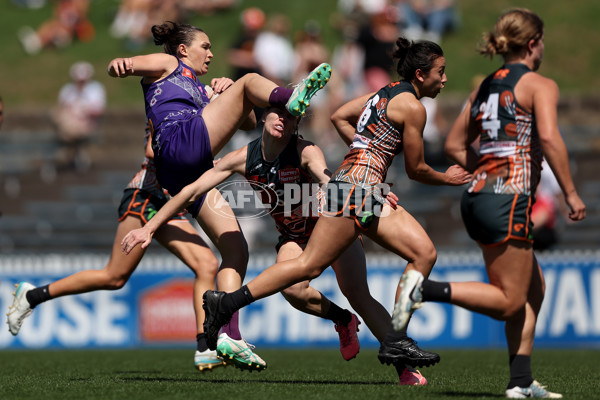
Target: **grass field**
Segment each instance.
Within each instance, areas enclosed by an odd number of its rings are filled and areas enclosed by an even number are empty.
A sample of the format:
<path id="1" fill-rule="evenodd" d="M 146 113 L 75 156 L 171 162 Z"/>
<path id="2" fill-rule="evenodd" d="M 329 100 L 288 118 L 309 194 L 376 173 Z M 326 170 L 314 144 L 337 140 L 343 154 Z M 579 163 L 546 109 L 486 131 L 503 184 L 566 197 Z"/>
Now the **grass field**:
<path id="1" fill-rule="evenodd" d="M 345 399 L 377 400 L 384 399 L 454 399 L 503 398 L 508 372 L 506 355 L 504 350 L 441 350 L 442 361 L 439 365 L 421 370 L 430 382 L 427 387 L 398 387 L 394 367 L 379 365 L 374 349 L 363 349 L 357 358 L 349 362 L 344 361 L 336 350 L 313 350 L 261 349 L 260 354 L 269 364 L 268 369 L 260 373 L 240 371 L 232 367 L 220 368 L 212 372 L 200 373 L 191 367 L 191 355 L 189 350 L 151 350 L 44 351 L 4 351 L 0 353 L 0 399 L 80 399 L 237 399 L 242 400 L 262 399 Z M 542 350 L 534 352 L 533 365 L 534 377 L 544 384 L 550 384 L 550 389 L 564 394 L 565 399 L 599 399 L 600 351 L 574 350 Z"/>

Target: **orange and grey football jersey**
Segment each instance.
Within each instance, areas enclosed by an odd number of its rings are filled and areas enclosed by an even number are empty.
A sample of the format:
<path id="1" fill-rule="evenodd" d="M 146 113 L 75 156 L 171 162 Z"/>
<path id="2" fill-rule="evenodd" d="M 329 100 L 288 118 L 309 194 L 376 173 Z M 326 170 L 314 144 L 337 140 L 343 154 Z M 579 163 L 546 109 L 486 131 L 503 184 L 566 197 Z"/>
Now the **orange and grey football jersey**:
<path id="1" fill-rule="evenodd" d="M 467 191 L 474 193 L 483 192 L 501 194 L 518 194 L 533 195 L 540 179 L 541 169 L 542 153 L 534 116 L 531 111 L 525 110 L 516 100 L 514 90 L 517 83 L 523 75 L 532 71 L 523 64 L 508 64 L 497 70 L 483 81 L 471 108 L 471 117 L 480 133 L 480 157 L 473 182 Z"/>
<path id="2" fill-rule="evenodd" d="M 386 175 L 394 157 L 402 151 L 402 145 L 403 133 L 397 129 L 387 120 L 387 107 L 390 100 L 401 93 L 410 92 L 416 96 L 415 90 L 410 82 L 402 81 L 393 82 L 382 88 L 369 99 L 363 108 L 362 112 L 357 124 L 353 142 L 350 147 L 350 151 L 346 156 L 342 164 L 334 173 L 331 181 L 348 182 L 369 189 L 385 180 Z"/>
<path id="3" fill-rule="evenodd" d="M 312 232 L 316 223 L 318 216 L 306 212 L 303 207 L 303 200 L 312 196 L 313 181 L 308 170 L 302 167 L 301 158 L 298 152 L 298 137 L 294 135 L 284 150 L 272 161 L 264 160 L 262 153 L 262 140 L 261 136 L 249 143 L 247 147 L 246 171 L 245 176 L 248 181 L 260 183 L 251 187 L 257 192 L 263 204 L 268 205 L 270 214 L 276 223 L 276 227 L 281 234 L 293 240 L 307 238 Z M 309 190 L 301 195 L 295 200 L 289 198 L 285 200 L 285 185 L 295 185 L 303 191 Z"/>

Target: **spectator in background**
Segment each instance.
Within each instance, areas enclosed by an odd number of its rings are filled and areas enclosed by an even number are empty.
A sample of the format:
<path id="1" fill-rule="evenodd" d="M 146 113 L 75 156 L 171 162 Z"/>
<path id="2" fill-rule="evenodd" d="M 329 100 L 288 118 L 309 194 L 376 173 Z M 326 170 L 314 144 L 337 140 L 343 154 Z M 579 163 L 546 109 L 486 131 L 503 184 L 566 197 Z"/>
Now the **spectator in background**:
<path id="1" fill-rule="evenodd" d="M 181 0 L 146 0 L 149 2 L 149 6 L 145 25 L 139 28 L 140 29 L 139 36 L 142 41 L 139 46 L 132 47 L 136 50 L 140 48 L 144 44 L 151 41 L 152 37 L 150 33 L 153 25 L 161 24 L 164 20 L 178 21 L 183 16 L 179 2 Z"/>
<path id="2" fill-rule="evenodd" d="M 89 42 L 95 37 L 95 29 L 87 17 L 89 8 L 89 0 L 59 0 L 54 7 L 53 14 L 51 18 L 44 22 L 35 30 L 27 26 L 21 28 L 18 35 L 25 51 L 31 55 L 39 53 L 42 49 L 54 47 L 55 48 L 62 48 L 70 45 L 73 40 L 78 40 L 82 42 Z"/>
<path id="3" fill-rule="evenodd" d="M 323 43 L 321 33 L 321 27 L 318 21 L 312 20 L 306 21 L 304 29 L 296 32 L 294 39 L 295 45 L 295 56 L 293 81 L 300 79 L 319 65 L 329 59 L 329 52 Z"/>
<path id="4" fill-rule="evenodd" d="M 425 153 L 425 158 L 428 163 L 435 165 L 442 165 L 449 164 L 447 163 L 443 148 L 448 127 L 448 122 L 439 110 L 437 99 L 426 97 L 419 99 L 424 106 L 427 114 L 426 123 L 423 132 L 424 147 Z"/>
<path id="5" fill-rule="evenodd" d="M 345 15 L 357 14 L 371 15 L 383 12 L 388 4 L 388 0 L 338 0 L 338 10 Z"/>
<path id="6" fill-rule="evenodd" d="M 332 107 L 336 109 L 343 104 L 352 99 L 357 97 L 366 92 L 364 76 L 365 51 L 358 42 L 358 38 L 360 27 L 356 22 L 349 20 L 343 24 L 342 31 L 343 41 L 338 45 L 334 49 L 332 57 L 332 66 L 335 72 L 329 84 L 333 99 L 333 103 Z"/>
<path id="7" fill-rule="evenodd" d="M 232 70 L 232 76 L 234 81 L 239 79 L 245 75 L 251 73 L 261 73 L 261 69 L 255 59 L 254 50 L 256 39 L 266 23 L 266 15 L 259 7 L 250 7 L 243 10 L 240 15 L 242 29 L 229 49 L 227 55 L 228 62 Z M 228 145 L 230 151 L 244 146 L 258 134 L 258 130 L 248 131 L 241 131 L 234 135 Z M 248 240 L 251 241 L 253 237 L 249 233 L 259 228 L 260 224 L 257 220 L 248 220 L 242 222 L 245 226 L 242 227 Z M 254 112 L 258 121 L 261 119 L 264 109 L 259 107 L 254 107 Z"/>
<path id="8" fill-rule="evenodd" d="M 293 45 L 288 37 L 291 23 L 288 16 L 281 14 L 273 14 L 268 21 L 268 30 L 261 32 L 257 37 L 254 48 L 254 54 L 255 60 L 259 66 L 262 75 L 281 86 L 285 86 L 291 81 L 293 69 L 294 51 Z"/>
<path id="9" fill-rule="evenodd" d="M 1 128 L 3 121 L 4 116 L 3 111 L 3 100 L 1 96 L 0 97 L 0 128 Z"/>
<path id="10" fill-rule="evenodd" d="M 123 0 L 110 28 L 111 35 L 116 38 L 122 38 L 126 40 L 126 47 L 131 50 L 137 50 L 145 45 L 151 38 L 150 29 L 153 25 L 161 23 L 166 20 L 178 21 L 181 14 L 179 0 Z"/>
<path id="11" fill-rule="evenodd" d="M 458 24 L 454 0 L 396 0 L 396 5 L 398 9 L 400 27 L 408 38 L 412 40 L 429 40 L 438 43 L 440 42 L 444 34 L 455 29 Z"/>
<path id="12" fill-rule="evenodd" d="M 46 0 L 12 0 L 13 3 L 19 6 L 24 7 L 30 9 L 39 9 L 43 7 L 46 3 Z"/>
<path id="13" fill-rule="evenodd" d="M 189 13 L 189 12 L 201 15 L 210 15 L 222 10 L 226 10 L 231 8 L 235 6 L 238 2 L 237 0 L 176 0 L 183 13 Z"/>
<path id="14" fill-rule="evenodd" d="M 329 51 L 323 43 L 321 33 L 321 26 L 316 20 L 307 20 L 304 28 L 295 33 L 294 38 L 295 47 L 293 81 L 299 81 L 311 71 L 322 63 L 329 61 L 330 55 Z M 320 143 L 327 150 L 330 148 L 339 148 L 339 140 L 330 122 L 330 116 L 333 111 L 330 107 L 329 91 L 328 87 L 321 91 L 311 99 L 311 106 L 302 122 L 305 131 L 308 131 L 310 138 Z"/>
<path id="15" fill-rule="evenodd" d="M 146 26 L 148 12 L 149 0 L 122 0 L 110 28 L 110 33 L 113 37 L 118 38 L 133 37 L 137 35 L 137 31 Z"/>
<path id="16" fill-rule="evenodd" d="M 92 163 L 86 151 L 90 141 L 96 132 L 99 118 L 103 115 L 106 102 L 106 96 L 104 86 L 99 82 L 92 80 L 94 69 L 90 63 L 82 61 L 72 65 L 70 69 L 70 76 L 72 80 L 61 88 L 58 97 L 58 105 L 54 116 L 59 141 L 62 148 L 59 157 L 59 166 L 76 169 L 78 171 L 86 171 Z"/>
<path id="17" fill-rule="evenodd" d="M 534 204 L 532 205 L 531 217 L 533 224 L 533 246 L 534 250 L 544 250 L 549 249 L 558 242 L 557 229 L 557 218 L 560 213 L 559 209 L 564 208 L 563 203 L 560 199 L 562 192 L 559 184 L 554 174 L 550 168 L 545 158 L 542 163 L 542 168 L 540 181 L 537 190 Z"/>
<path id="18" fill-rule="evenodd" d="M 369 18 L 368 24 L 364 26 L 359 35 L 358 42 L 362 47 L 365 53 L 364 74 L 368 92 L 374 92 L 386 85 L 392 80 L 391 72 L 393 65 L 392 54 L 394 50 L 395 42 L 399 35 L 399 31 L 395 23 L 395 15 L 387 8 L 386 11 L 375 14 Z"/>
<path id="19" fill-rule="evenodd" d="M 264 26 L 266 21 L 266 17 L 263 11 L 256 7 L 250 7 L 241 12 L 240 17 L 243 29 L 233 43 L 228 52 L 228 61 L 233 70 L 233 79 L 236 80 L 248 73 L 260 73 L 259 66 L 254 57 L 254 49 L 256 40 L 261 30 Z"/>

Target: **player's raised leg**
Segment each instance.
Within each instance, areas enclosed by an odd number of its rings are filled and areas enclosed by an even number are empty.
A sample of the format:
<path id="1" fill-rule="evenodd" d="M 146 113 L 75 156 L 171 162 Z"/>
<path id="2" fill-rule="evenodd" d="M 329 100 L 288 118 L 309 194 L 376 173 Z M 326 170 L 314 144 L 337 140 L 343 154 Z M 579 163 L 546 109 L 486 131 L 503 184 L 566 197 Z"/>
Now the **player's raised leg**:
<path id="1" fill-rule="evenodd" d="M 255 106 L 261 107 L 276 106 L 285 107 L 292 115 L 302 116 L 310 103 L 310 99 L 327 84 L 331 75 L 331 67 L 324 63 L 316 68 L 294 89 L 279 87 L 271 81 L 257 74 L 246 74 L 205 107 L 202 115 L 208 131 L 214 156 L 217 154 L 229 140 Z"/>

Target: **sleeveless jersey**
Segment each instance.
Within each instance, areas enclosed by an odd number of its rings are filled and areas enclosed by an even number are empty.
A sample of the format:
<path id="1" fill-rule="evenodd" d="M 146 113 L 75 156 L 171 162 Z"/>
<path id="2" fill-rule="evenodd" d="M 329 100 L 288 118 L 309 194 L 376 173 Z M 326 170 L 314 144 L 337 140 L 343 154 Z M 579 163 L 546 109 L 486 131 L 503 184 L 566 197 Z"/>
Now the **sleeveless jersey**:
<path id="1" fill-rule="evenodd" d="M 145 98 L 145 108 L 147 117 L 150 123 L 151 133 L 159 131 L 181 120 L 187 120 L 192 116 L 198 114 L 210 102 L 203 84 L 198 84 L 195 72 L 178 59 L 178 66 L 170 75 L 160 81 L 154 82 L 148 85 L 142 82 L 142 87 Z"/>
<path id="2" fill-rule="evenodd" d="M 310 189 L 312 181 L 309 172 L 301 167 L 301 161 L 297 148 L 297 137 L 293 136 L 283 152 L 273 161 L 267 161 L 263 159 L 261 141 L 260 137 L 248 144 L 247 148 L 246 171 L 245 176 L 248 181 L 260 183 L 262 185 L 251 185 L 260 197 L 263 204 L 270 204 L 271 214 L 281 235 L 294 239 L 304 238 L 310 235 L 319 216 L 303 216 L 302 199 L 310 197 L 313 193 L 303 194 L 299 200 L 290 204 L 290 201 L 284 208 L 284 184 L 298 184 L 303 190 Z M 285 215 L 286 208 L 289 215 Z"/>
<path id="3" fill-rule="evenodd" d="M 382 88 L 367 101 L 359 118 L 350 152 L 346 156 L 342 164 L 334 173 L 331 181 L 345 182 L 357 185 L 367 190 L 384 181 L 393 158 L 402 151 L 402 133 L 387 120 L 387 107 L 390 100 L 401 93 L 409 92 L 416 96 L 416 92 L 410 82 L 406 81 L 399 82 L 393 82 Z"/>
<path id="4" fill-rule="evenodd" d="M 520 106 L 515 97 L 514 88 L 522 76 L 532 70 L 522 64 L 509 64 L 500 68 L 483 81 L 471 108 L 471 117 L 480 133 L 480 155 L 474 179 L 468 191 L 472 193 L 483 192 L 499 194 L 515 194 L 534 195 L 540 178 L 541 170 L 542 153 L 534 115 Z"/>
<path id="5" fill-rule="evenodd" d="M 128 189 L 138 189 L 143 190 L 157 197 L 161 197 L 165 196 L 165 191 L 159 184 L 156 174 L 156 168 L 153 160 L 147 157 L 144 157 L 141 168 L 132 179 L 126 187 Z M 205 87 L 205 85 L 199 82 L 194 82 L 200 92 L 202 107 L 210 102 Z M 188 76 L 192 75 L 194 80 L 196 79 L 195 74 L 186 66 L 180 61 L 179 70 L 181 68 L 183 76 Z M 146 149 L 147 141 L 151 139 L 151 123 L 148 121 L 145 132 L 144 148 Z M 173 74 L 177 73 L 176 69 Z"/>

